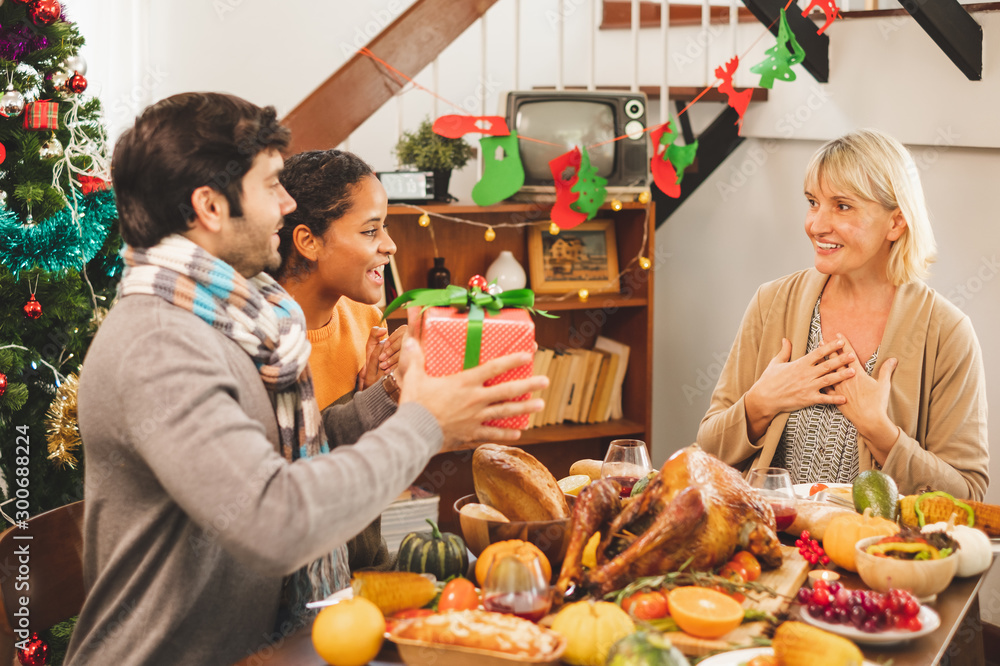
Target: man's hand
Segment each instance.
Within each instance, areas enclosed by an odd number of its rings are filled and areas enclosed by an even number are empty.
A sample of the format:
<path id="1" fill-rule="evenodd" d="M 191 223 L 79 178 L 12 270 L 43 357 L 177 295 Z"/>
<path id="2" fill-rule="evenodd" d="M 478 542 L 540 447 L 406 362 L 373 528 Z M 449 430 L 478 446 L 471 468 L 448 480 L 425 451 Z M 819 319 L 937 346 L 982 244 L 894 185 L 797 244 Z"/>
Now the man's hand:
<path id="1" fill-rule="evenodd" d="M 449 376 L 429 378 L 424 371 L 424 358 L 420 345 L 410 337 L 404 344 L 404 354 L 397 373 L 402 389 L 399 403 L 415 402 L 425 407 L 437 420 L 444 434 L 443 451 L 453 450 L 463 443 L 473 441 L 517 440 L 521 433 L 517 430 L 484 426 L 482 422 L 542 411 L 545 402 L 538 398 L 515 402 L 509 401 L 524 394 L 544 389 L 548 384 L 548 377 L 541 376 L 501 383 L 488 387 L 482 386 L 485 382 L 512 369 L 531 362 L 532 354 L 518 353 L 491 360 L 477 367 Z"/>
<path id="2" fill-rule="evenodd" d="M 748 424 L 748 436 L 752 442 L 761 437 L 773 419 L 780 413 L 789 413 L 801 408 L 816 404 L 828 404 L 843 405 L 846 400 L 845 396 L 826 392 L 828 388 L 854 376 L 857 370 L 849 365 L 855 358 L 854 352 L 837 353 L 844 347 L 845 341 L 840 339 L 822 345 L 812 352 L 791 362 L 791 343 L 783 338 L 781 351 L 773 358 L 761 376 L 746 394 L 744 401 Z"/>

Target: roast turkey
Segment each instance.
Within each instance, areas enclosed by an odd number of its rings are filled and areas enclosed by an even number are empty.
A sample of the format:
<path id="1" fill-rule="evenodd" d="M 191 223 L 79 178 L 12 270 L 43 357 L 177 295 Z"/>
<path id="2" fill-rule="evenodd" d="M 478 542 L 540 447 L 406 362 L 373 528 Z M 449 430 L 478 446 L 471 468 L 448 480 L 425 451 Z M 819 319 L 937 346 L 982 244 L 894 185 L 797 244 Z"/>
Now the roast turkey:
<path id="1" fill-rule="evenodd" d="M 596 480 L 580 492 L 573 511 L 570 539 L 556 587 L 558 599 L 573 585 L 581 585 L 593 594 L 602 595 L 622 587 L 637 577 L 657 575 L 676 570 L 689 560 L 688 569 L 708 570 L 727 562 L 739 547 L 753 553 L 765 568 L 780 567 L 782 556 L 773 512 L 769 503 L 747 484 L 736 470 L 695 444 L 675 453 L 637 498 L 623 502 L 619 497 L 619 485 L 611 479 Z M 599 531 L 603 536 L 597 550 L 597 567 L 584 573 L 581 561 L 584 547 L 593 534 Z"/>

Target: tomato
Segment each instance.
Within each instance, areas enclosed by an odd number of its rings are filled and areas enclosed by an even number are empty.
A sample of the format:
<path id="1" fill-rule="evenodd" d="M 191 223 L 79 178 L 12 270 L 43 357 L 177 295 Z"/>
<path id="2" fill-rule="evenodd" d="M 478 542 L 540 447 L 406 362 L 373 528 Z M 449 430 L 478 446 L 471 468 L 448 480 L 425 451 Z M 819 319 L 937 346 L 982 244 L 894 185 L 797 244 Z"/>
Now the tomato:
<path id="1" fill-rule="evenodd" d="M 729 591 L 720 585 L 709 588 L 727 595 L 738 603 L 742 603 L 746 599 L 745 595 L 737 591 Z M 743 582 L 742 579 L 736 578 L 733 582 Z"/>
<path id="2" fill-rule="evenodd" d="M 809 495 L 811 496 L 824 490 L 828 489 L 828 485 L 821 483 L 817 483 L 810 487 Z"/>
<path id="3" fill-rule="evenodd" d="M 425 608 L 409 609 L 396 612 L 386 619 L 386 632 L 391 633 L 397 624 L 403 620 L 434 615 L 435 611 Z"/>
<path id="4" fill-rule="evenodd" d="M 732 560 L 728 562 L 719 570 L 718 575 L 724 578 L 735 580 L 738 576 L 739 582 L 743 582 L 748 579 L 747 572 L 743 566 L 738 562 Z"/>
<path id="5" fill-rule="evenodd" d="M 473 583 L 467 579 L 459 577 L 448 582 L 443 588 L 437 609 L 442 612 L 452 610 L 477 610 L 480 604 L 479 595 Z"/>
<path id="6" fill-rule="evenodd" d="M 631 595 L 622 601 L 622 608 L 636 619 L 647 620 L 667 617 L 669 613 L 667 598 L 662 591 L 651 591 L 649 592 L 639 592 Z"/>
<path id="7" fill-rule="evenodd" d="M 733 556 L 732 561 L 742 566 L 743 570 L 743 574 L 746 581 L 751 582 L 757 580 L 761 574 L 761 565 L 755 556 L 747 551 L 739 551 Z"/>
<path id="8" fill-rule="evenodd" d="M 747 662 L 746 666 L 779 666 L 779 663 L 776 657 L 772 655 L 760 655 Z"/>

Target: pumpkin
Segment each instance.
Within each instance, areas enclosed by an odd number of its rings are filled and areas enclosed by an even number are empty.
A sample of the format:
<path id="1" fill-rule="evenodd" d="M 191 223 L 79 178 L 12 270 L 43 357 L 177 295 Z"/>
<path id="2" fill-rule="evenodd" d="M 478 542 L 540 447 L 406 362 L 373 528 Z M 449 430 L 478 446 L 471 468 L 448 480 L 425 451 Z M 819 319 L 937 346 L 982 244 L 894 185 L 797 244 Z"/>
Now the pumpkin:
<path id="1" fill-rule="evenodd" d="M 397 568 L 401 571 L 434 574 L 439 581 L 455 576 L 463 576 L 467 573 L 469 564 L 467 547 L 462 538 L 452 533 L 442 533 L 434 521 L 427 519 L 432 528 L 430 532 L 413 532 L 405 536 L 400 544 L 397 557 Z"/>
<path id="2" fill-rule="evenodd" d="M 900 530 L 897 524 L 889 520 L 871 516 L 871 509 L 866 507 L 864 515 L 847 513 L 836 516 L 829 524 L 824 534 L 823 543 L 823 548 L 833 563 L 849 571 L 857 572 L 855 544 L 861 539 L 874 536 L 886 536 L 894 534 Z"/>
<path id="3" fill-rule="evenodd" d="M 555 617 L 551 629 L 566 638 L 567 646 L 562 658 L 564 662 L 577 666 L 604 666 L 611 648 L 621 639 L 635 632 L 634 623 L 627 613 L 614 603 L 601 601 L 586 600 L 565 605 Z"/>
<path id="4" fill-rule="evenodd" d="M 550 581 L 552 573 L 551 566 L 545 554 L 534 544 L 518 539 L 512 539 L 491 544 L 485 548 L 478 558 L 475 565 L 475 576 L 480 586 L 484 585 L 486 576 L 495 558 L 513 554 L 523 561 L 528 562 L 537 557 L 539 561 L 545 581 Z"/>
<path id="5" fill-rule="evenodd" d="M 964 525 L 956 525 L 950 522 L 939 522 L 924 526 L 921 531 L 925 533 L 936 531 L 948 532 L 953 539 L 958 542 L 959 548 L 954 555 L 958 560 L 956 575 L 960 577 L 966 577 L 981 573 L 990 567 L 993 559 L 992 545 L 989 538 L 982 530 Z"/>

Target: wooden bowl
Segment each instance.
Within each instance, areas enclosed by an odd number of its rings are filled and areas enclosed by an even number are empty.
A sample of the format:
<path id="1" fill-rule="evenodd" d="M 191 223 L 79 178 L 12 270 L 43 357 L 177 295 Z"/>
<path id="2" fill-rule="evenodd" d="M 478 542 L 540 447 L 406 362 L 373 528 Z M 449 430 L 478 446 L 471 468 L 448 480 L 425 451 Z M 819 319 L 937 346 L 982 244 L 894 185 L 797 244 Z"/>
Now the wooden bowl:
<path id="1" fill-rule="evenodd" d="M 947 588 L 951 582 L 957 570 L 958 559 L 955 554 L 938 560 L 907 560 L 871 555 L 866 552 L 866 548 L 884 537 L 875 536 L 859 540 L 856 545 L 856 562 L 859 575 L 865 584 L 871 588 L 883 592 L 891 588 L 907 589 L 922 600 L 932 598 Z"/>
<path id="2" fill-rule="evenodd" d="M 471 552 L 478 557 L 487 546 L 493 543 L 513 539 L 519 539 L 536 545 L 548 558 L 554 573 L 558 571 L 564 557 L 570 534 L 571 517 L 548 521 L 501 522 L 483 519 L 462 513 L 461 508 L 467 504 L 479 502 L 474 493 L 457 499 L 453 508 L 458 513 L 464 539 Z M 567 496 L 567 500 L 572 510 L 575 497 Z"/>

